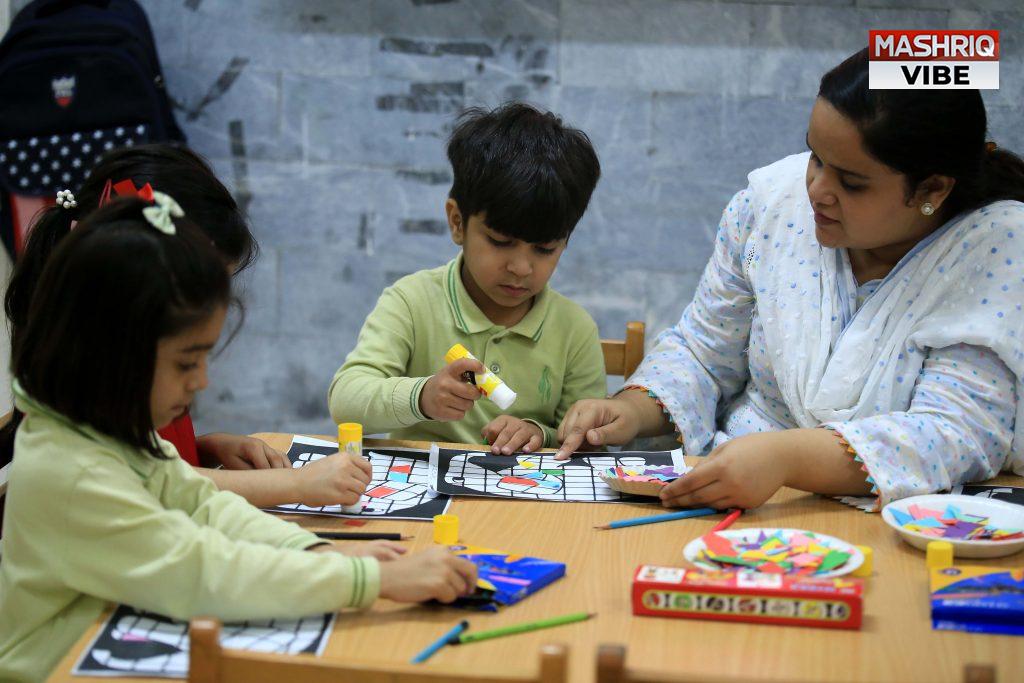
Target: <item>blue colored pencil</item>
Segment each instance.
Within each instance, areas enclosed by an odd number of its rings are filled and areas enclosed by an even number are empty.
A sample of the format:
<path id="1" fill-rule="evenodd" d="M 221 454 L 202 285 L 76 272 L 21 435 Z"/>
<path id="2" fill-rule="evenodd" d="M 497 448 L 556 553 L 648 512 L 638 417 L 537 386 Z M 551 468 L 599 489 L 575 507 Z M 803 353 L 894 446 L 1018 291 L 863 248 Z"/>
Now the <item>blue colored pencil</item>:
<path id="1" fill-rule="evenodd" d="M 458 642 L 460 636 L 468 627 L 468 621 L 463 620 L 436 641 L 427 647 L 412 659 L 411 663 L 416 664 L 424 662 L 446 645 Z"/>
<path id="2" fill-rule="evenodd" d="M 711 515 L 721 511 L 711 508 L 696 508 L 670 513 L 629 519 L 617 520 L 604 525 L 598 525 L 594 528 L 601 529 L 613 529 L 690 518 Z"/>

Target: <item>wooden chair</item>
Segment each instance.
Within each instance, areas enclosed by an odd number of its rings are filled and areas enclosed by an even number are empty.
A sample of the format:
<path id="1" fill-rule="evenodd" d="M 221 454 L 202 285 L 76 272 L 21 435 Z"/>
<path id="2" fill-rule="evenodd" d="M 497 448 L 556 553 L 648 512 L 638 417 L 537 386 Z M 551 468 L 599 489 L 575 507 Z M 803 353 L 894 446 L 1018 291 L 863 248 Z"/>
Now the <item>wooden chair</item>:
<path id="1" fill-rule="evenodd" d="M 625 664 L 626 650 L 625 646 L 604 644 L 599 646 L 596 661 L 596 683 L 696 683 L 697 679 L 677 673 L 642 674 L 627 669 Z M 712 683 L 711 679 L 701 678 L 702 682 Z"/>
<path id="2" fill-rule="evenodd" d="M 390 665 L 376 664 L 350 664 L 326 660 L 308 655 L 286 655 L 249 652 L 223 649 L 219 640 L 221 624 L 216 620 L 201 618 L 192 620 L 190 627 L 190 663 L 188 680 L 192 683 L 277 683 L 281 681 L 301 681 L 305 683 L 422 683 L 514 683 L 563 683 L 567 681 L 568 651 L 564 645 L 548 645 L 541 648 L 538 673 L 528 677 L 509 675 L 483 676 L 472 671 L 443 669 L 423 665 L 401 664 Z"/>
<path id="3" fill-rule="evenodd" d="M 728 680 L 739 680 L 722 677 L 709 678 L 705 676 L 693 677 L 681 672 L 671 673 L 641 673 L 628 670 L 625 665 L 626 649 L 623 645 L 606 645 L 599 646 L 596 663 L 596 683 L 698 683 L 724 683 Z M 988 665 L 966 664 L 964 668 L 963 675 L 963 683 L 996 683 L 995 667 Z"/>
<path id="4" fill-rule="evenodd" d="M 607 374 L 628 377 L 636 370 L 644 356 L 645 332 L 645 323 L 637 321 L 627 322 L 626 329 L 626 335 L 624 340 L 601 340 Z"/>

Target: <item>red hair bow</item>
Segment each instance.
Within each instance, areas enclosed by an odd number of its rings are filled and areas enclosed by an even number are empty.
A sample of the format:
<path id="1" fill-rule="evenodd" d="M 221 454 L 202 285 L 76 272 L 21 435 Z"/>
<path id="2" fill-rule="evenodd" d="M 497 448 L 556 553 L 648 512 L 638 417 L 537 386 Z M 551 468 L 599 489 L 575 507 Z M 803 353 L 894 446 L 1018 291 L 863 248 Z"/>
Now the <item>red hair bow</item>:
<path id="1" fill-rule="evenodd" d="M 132 180 L 128 179 L 113 183 L 110 179 L 105 184 L 104 189 L 99 200 L 98 206 L 101 207 L 110 202 L 112 192 L 121 197 L 138 197 L 150 202 L 154 201 L 153 189 L 148 182 L 142 187 L 137 189 Z"/>

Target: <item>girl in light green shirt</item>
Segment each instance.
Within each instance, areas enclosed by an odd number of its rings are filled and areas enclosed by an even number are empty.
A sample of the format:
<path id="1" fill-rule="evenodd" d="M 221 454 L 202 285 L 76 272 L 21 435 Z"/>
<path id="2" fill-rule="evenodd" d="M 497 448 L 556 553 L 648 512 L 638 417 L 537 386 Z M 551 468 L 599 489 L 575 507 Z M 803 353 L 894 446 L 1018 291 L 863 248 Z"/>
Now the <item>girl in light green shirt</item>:
<path id="1" fill-rule="evenodd" d="M 206 615 L 226 620 L 293 617 L 371 604 L 378 596 L 410 602 L 434 598 L 449 602 L 475 587 L 475 566 L 438 548 L 406 558 L 395 544 L 364 544 L 362 557 L 347 555 L 298 527 L 267 515 L 193 471 L 155 431 L 182 413 L 207 382 L 207 357 L 218 339 L 230 298 L 228 275 L 213 246 L 168 196 L 157 193 L 154 205 L 136 199 L 118 200 L 87 217 L 64 239 L 48 261 L 32 301 L 28 324 L 13 349 L 16 403 L 26 416 L 17 431 L 4 520 L 3 557 L 0 566 L 0 681 L 41 681 L 111 601 L 180 619 Z"/>

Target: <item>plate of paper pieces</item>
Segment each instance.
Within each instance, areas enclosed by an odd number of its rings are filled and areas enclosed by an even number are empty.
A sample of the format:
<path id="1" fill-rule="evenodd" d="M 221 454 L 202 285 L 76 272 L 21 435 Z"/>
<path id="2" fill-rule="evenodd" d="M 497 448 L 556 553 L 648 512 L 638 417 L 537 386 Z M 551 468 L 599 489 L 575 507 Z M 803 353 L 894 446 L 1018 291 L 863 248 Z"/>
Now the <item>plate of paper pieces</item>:
<path id="1" fill-rule="evenodd" d="M 664 486 L 688 472 L 689 468 L 680 470 L 670 466 L 654 467 L 627 467 L 617 466 L 600 472 L 599 476 L 612 489 L 622 493 L 657 497 Z"/>
<path id="2" fill-rule="evenodd" d="M 685 559 L 704 569 L 751 569 L 767 574 L 824 578 L 840 576 L 855 571 L 865 561 L 862 552 L 851 544 L 831 536 L 797 529 L 777 528 L 749 528 L 711 532 L 688 543 L 684 550 Z"/>
<path id="3" fill-rule="evenodd" d="M 1012 554 L 1024 549 L 1024 506 L 983 497 L 941 494 L 932 494 L 907 498 L 889 503 L 882 509 L 882 517 L 908 544 L 926 551 L 928 542 L 936 540 L 949 541 L 953 546 L 955 556 L 970 558 L 994 558 Z"/>

